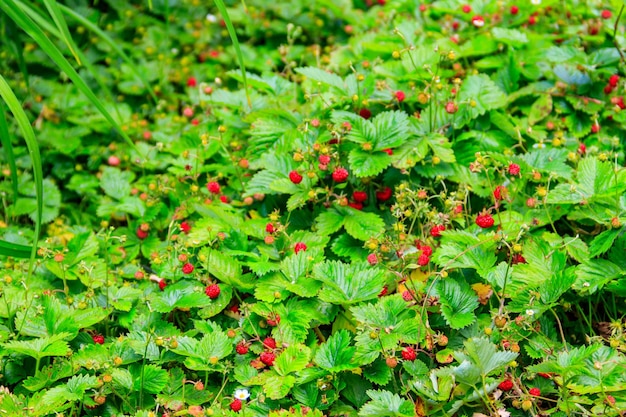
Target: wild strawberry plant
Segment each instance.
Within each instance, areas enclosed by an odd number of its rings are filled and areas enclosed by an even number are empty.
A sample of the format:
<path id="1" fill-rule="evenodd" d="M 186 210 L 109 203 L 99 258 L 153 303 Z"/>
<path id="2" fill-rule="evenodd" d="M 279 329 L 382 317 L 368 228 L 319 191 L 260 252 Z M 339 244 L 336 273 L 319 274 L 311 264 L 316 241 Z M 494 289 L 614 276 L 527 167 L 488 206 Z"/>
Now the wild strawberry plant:
<path id="1" fill-rule="evenodd" d="M 27 151 L 16 139 L 2 163 L 3 269 L 0 285 L 0 415 L 15 416 L 236 416 L 459 416 L 622 415 L 626 405 L 626 227 L 626 197 L 623 29 L 618 8 L 546 1 L 520 5 L 506 2 L 305 1 L 231 3 L 226 21 L 214 10 L 194 1 L 139 4 L 110 0 L 98 3 L 72 2 L 74 20 L 67 21 L 74 42 L 55 41 L 69 55 L 77 44 L 108 104 L 132 146 L 113 133 L 107 120 L 68 82 L 26 35 L 7 36 L 1 66 L 10 87 L 21 94 L 41 147 L 44 236 L 32 274 L 24 258 L 33 242 L 38 201 Z M 244 85 L 225 26 L 233 20 L 248 71 Z M 94 27 L 135 62 L 133 69 L 113 55 L 112 46 L 87 32 Z M 17 130 L 3 108 L 0 132 L 7 140 Z M 14 33 L 13 14 L 6 13 L 4 34 Z"/>

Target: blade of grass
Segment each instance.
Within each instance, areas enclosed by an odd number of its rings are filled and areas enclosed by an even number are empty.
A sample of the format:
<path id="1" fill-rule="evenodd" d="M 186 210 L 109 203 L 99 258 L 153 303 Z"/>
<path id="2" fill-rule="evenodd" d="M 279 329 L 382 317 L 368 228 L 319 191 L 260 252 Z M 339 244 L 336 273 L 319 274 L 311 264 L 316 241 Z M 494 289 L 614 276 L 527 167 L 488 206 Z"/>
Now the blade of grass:
<path id="1" fill-rule="evenodd" d="M 2 75 L 0 75 L 0 95 L 13 115 L 17 123 L 26 143 L 32 162 L 35 187 L 37 210 L 35 225 L 35 233 L 33 241 L 33 245 L 30 252 L 30 258 L 28 276 L 31 276 L 34 264 L 41 227 L 43 208 L 43 176 L 41 159 L 38 144 L 34 132 L 26 114 L 14 93 Z"/>
<path id="2" fill-rule="evenodd" d="M 249 108 L 251 108 L 251 100 L 249 94 L 247 82 L 246 72 L 244 60 L 243 56 L 237 36 L 236 31 L 233 25 L 223 0 L 215 0 L 215 3 L 223 18 L 225 23 L 235 50 L 238 61 L 242 75 L 243 83 L 246 96 Z"/>
<path id="3" fill-rule="evenodd" d="M 74 42 L 68 28 L 67 23 L 56 1 L 57 0 L 43 0 L 43 1 L 59 32 L 61 38 L 75 58 L 79 66 L 82 65 L 81 60 L 78 54 L 77 55 L 78 48 Z"/>
<path id="4" fill-rule="evenodd" d="M 121 128 L 106 109 L 103 104 L 67 60 L 60 51 L 45 34 L 41 28 L 35 24 L 31 18 L 19 7 L 14 0 L 2 0 L 0 3 L 0 9 L 4 11 L 21 29 L 25 31 L 71 80 L 76 86 L 91 102 L 112 126 L 132 148 L 141 155 L 141 153 L 127 134 Z"/>
<path id="5" fill-rule="evenodd" d="M 17 201 L 18 197 L 17 169 L 14 156 L 12 143 L 5 112 L 6 110 L 4 103 L 0 100 L 0 142 L 4 150 L 10 170 L 12 188 L 15 202 Z"/>
<path id="6" fill-rule="evenodd" d="M 0 241 L 0 255 L 13 257 L 18 258 L 28 258 L 31 256 L 32 248 L 33 247 L 13 243 L 4 241 Z"/>
<path id="7" fill-rule="evenodd" d="M 137 65 L 132 60 L 115 41 L 96 25 L 75 11 L 65 6 L 60 5 L 60 8 L 63 12 L 94 33 L 99 37 L 113 49 L 131 69 L 140 80 L 148 92 L 155 103 L 157 103 L 158 99 L 145 76 L 137 69 Z"/>

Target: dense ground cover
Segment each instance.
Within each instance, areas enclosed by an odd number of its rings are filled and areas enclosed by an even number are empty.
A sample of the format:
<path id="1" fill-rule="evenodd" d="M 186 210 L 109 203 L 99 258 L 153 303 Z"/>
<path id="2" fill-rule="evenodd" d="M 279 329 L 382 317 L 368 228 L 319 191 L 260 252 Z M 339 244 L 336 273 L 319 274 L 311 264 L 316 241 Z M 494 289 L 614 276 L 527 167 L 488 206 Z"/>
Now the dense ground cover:
<path id="1" fill-rule="evenodd" d="M 2 141 L 0 321 L 0 416 L 180 416 L 184 415 L 311 416 L 619 416 L 626 410 L 626 191 L 623 35 L 619 2 L 535 1 L 527 3 L 479 1 L 249 1 L 227 3 L 247 70 L 246 90 L 225 20 L 212 3 L 193 1 L 68 0 L 60 4 L 5 0 L 1 6 L 0 93 L 4 100 L 0 120 Z M 27 260 L 36 235 L 38 201 L 42 203 L 42 229 L 35 262 Z M 54 46 L 64 53 L 70 69 L 52 53 Z M 31 123 L 40 151 L 34 150 L 28 127 Z M 42 185 L 44 199 L 37 199 L 36 184 Z M 48 45 L 34 27 L 53 40 Z"/>

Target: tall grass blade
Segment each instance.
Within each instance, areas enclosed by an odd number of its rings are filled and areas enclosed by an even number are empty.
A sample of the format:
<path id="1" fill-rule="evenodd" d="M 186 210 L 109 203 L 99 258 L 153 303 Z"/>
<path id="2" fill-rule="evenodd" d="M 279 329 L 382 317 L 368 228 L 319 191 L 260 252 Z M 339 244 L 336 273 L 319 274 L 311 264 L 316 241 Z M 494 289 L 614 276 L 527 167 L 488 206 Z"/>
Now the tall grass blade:
<path id="1" fill-rule="evenodd" d="M 6 110 L 4 103 L 0 100 L 0 142 L 4 150 L 8 164 L 9 164 L 14 202 L 18 200 L 18 196 L 17 169 L 14 156 L 12 143 L 5 112 Z"/>
<path id="2" fill-rule="evenodd" d="M 33 248 L 29 246 L 21 245 L 10 242 L 0 241 L 0 255 L 13 257 L 18 258 L 27 258 L 31 257 L 32 250 Z"/>
<path id="3" fill-rule="evenodd" d="M 127 143 L 136 151 L 141 154 L 131 139 L 121 128 L 106 109 L 103 104 L 67 60 L 60 51 L 45 34 L 41 28 L 35 24 L 31 18 L 19 7 L 14 0 L 2 0 L 0 3 L 0 9 L 4 11 L 14 22 L 36 42 L 39 46 L 73 82 L 76 86 L 91 102 L 105 118 L 118 132 Z"/>
<path id="4" fill-rule="evenodd" d="M 131 69 L 139 79 L 147 90 L 154 102 L 157 103 L 158 99 L 145 76 L 141 72 L 137 70 L 138 66 L 133 61 L 113 39 L 97 26 L 83 16 L 66 6 L 60 5 L 60 8 L 64 13 L 72 18 L 102 39 L 106 43 L 114 50 Z"/>
<path id="5" fill-rule="evenodd" d="M 77 52 L 78 48 L 73 40 L 68 28 L 67 23 L 64 18 L 62 13 L 56 0 L 43 0 L 43 1 L 59 32 L 60 36 L 64 43 L 65 43 L 76 60 L 79 66 L 82 65 L 81 60 Z"/>
<path id="6" fill-rule="evenodd" d="M 34 239 L 30 254 L 30 260 L 28 274 L 30 277 L 33 268 L 36 255 L 38 241 L 40 233 L 42 220 L 43 206 L 43 176 L 41 159 L 38 144 L 34 132 L 26 114 L 14 93 L 2 75 L 0 75 L 0 95 L 13 115 L 24 138 L 32 161 L 35 187 L 37 210 Z"/>
<path id="7" fill-rule="evenodd" d="M 223 0 L 215 0 L 215 3 L 223 18 L 232 41 L 235 50 L 242 75 L 243 82 L 248 105 L 251 109 L 251 101 L 248 88 L 247 81 L 245 65 L 243 56 L 237 36 L 235 29 L 230 18 L 227 10 Z"/>

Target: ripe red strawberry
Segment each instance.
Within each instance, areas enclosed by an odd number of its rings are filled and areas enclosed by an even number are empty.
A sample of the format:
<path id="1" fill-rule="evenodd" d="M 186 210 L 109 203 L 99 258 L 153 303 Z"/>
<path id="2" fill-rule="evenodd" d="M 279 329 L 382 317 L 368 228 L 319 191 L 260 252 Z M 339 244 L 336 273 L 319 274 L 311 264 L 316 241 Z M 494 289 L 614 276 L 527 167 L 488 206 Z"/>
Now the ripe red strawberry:
<path id="1" fill-rule="evenodd" d="M 344 168 L 339 167 L 341 168 L 336 168 L 334 172 L 332 174 L 332 179 L 336 182 L 338 183 L 342 183 L 346 181 L 349 175 L 348 171 Z"/>
<path id="2" fill-rule="evenodd" d="M 585 155 L 587 151 L 586 145 L 583 143 L 581 143 L 578 148 L 578 153 L 582 155 Z"/>
<path id="3" fill-rule="evenodd" d="M 443 225 L 435 225 L 431 228 L 430 232 L 431 236 L 435 237 L 439 237 L 441 236 L 441 232 L 445 230 L 445 226 Z"/>
<path id="4" fill-rule="evenodd" d="M 182 270 L 184 274 L 190 274 L 194 271 L 194 267 L 191 263 L 187 263 L 183 265 Z"/>
<path id="5" fill-rule="evenodd" d="M 320 155 L 318 159 L 319 163 L 323 165 L 328 165 L 331 160 L 330 156 L 326 155 Z"/>
<path id="6" fill-rule="evenodd" d="M 388 292 L 388 287 L 386 286 L 384 286 L 381 291 L 378 295 L 378 297 L 382 297 L 386 295 Z"/>
<path id="7" fill-rule="evenodd" d="M 531 15 L 528 20 L 528 24 L 531 25 L 531 26 L 536 24 L 537 20 L 536 16 L 532 15 Z"/>
<path id="8" fill-rule="evenodd" d="M 120 158 L 116 156 L 113 155 L 109 157 L 107 163 L 111 166 L 119 166 L 121 162 Z"/>
<path id="9" fill-rule="evenodd" d="M 503 391 L 508 391 L 512 389 L 513 387 L 513 382 L 509 379 L 502 381 L 498 386 L 499 389 Z"/>
<path id="10" fill-rule="evenodd" d="M 233 399 L 229 406 L 231 410 L 235 412 L 239 412 L 242 408 L 242 402 L 241 400 L 236 398 L 237 399 Z"/>
<path id="11" fill-rule="evenodd" d="M 609 94 L 613 91 L 613 87 L 609 84 L 607 84 L 604 88 L 604 90 L 603 88 L 604 93 L 608 95 Z"/>
<path id="12" fill-rule="evenodd" d="M 532 396 L 540 396 L 541 394 L 541 392 L 539 388 L 532 388 L 529 390 L 529 394 Z"/>
<path id="13" fill-rule="evenodd" d="M 430 261 L 430 257 L 424 254 L 421 254 L 418 259 L 417 263 L 421 266 L 427 266 Z"/>
<path id="14" fill-rule="evenodd" d="M 359 115 L 363 118 L 367 120 L 367 119 L 371 118 L 372 113 L 371 112 L 369 109 L 365 108 L 364 108 L 359 111 Z"/>
<path id="15" fill-rule="evenodd" d="M 267 317 L 266 321 L 268 325 L 273 327 L 277 326 L 280 322 L 281 319 L 279 315 L 274 313 L 271 313 L 270 316 Z"/>
<path id="16" fill-rule="evenodd" d="M 402 102 L 405 100 L 406 96 L 404 92 L 400 90 L 399 90 L 394 93 L 395 97 L 396 98 L 398 102 Z"/>
<path id="17" fill-rule="evenodd" d="M 612 12 L 610 10 L 606 10 L 606 9 L 601 12 L 601 17 L 604 19 L 610 19 L 612 16 Z"/>
<path id="18" fill-rule="evenodd" d="M 470 13 L 472 9 L 470 5 L 466 4 L 462 6 L 462 11 L 465 13 Z"/>
<path id="19" fill-rule="evenodd" d="M 265 229 L 267 233 L 274 233 L 275 229 L 273 224 L 272 223 L 268 223 Z"/>
<path id="20" fill-rule="evenodd" d="M 147 238 L 149 234 L 149 232 L 141 229 L 142 228 L 138 228 L 136 231 L 136 236 L 141 240 L 143 240 Z"/>
<path id="21" fill-rule="evenodd" d="M 227 203 L 229 202 L 229 198 L 225 195 L 221 195 L 219 198 L 222 203 Z"/>
<path id="22" fill-rule="evenodd" d="M 211 299 L 215 299 L 219 296 L 221 291 L 219 285 L 217 284 L 211 284 L 205 288 L 205 294 Z"/>
<path id="23" fill-rule="evenodd" d="M 355 201 L 361 203 L 366 202 L 368 197 L 366 192 L 362 191 L 354 191 L 352 196 Z"/>
<path id="24" fill-rule="evenodd" d="M 183 109 L 183 116 L 188 117 L 188 118 L 193 116 L 194 115 L 194 111 L 191 107 L 187 107 Z"/>
<path id="25" fill-rule="evenodd" d="M 510 163 L 508 167 L 508 171 L 509 175 L 516 176 L 520 174 L 520 170 L 521 170 L 519 165 L 514 163 Z"/>
<path id="26" fill-rule="evenodd" d="M 600 130 L 600 126 L 596 121 L 591 127 L 591 133 L 595 134 L 599 132 Z"/>
<path id="27" fill-rule="evenodd" d="M 619 81 L 619 76 L 616 74 L 614 74 L 610 76 L 609 81 L 609 85 L 612 87 L 616 87 Z"/>
<path id="28" fill-rule="evenodd" d="M 494 221 L 493 217 L 489 213 L 484 210 L 483 211 L 483 212 L 478 215 L 477 214 L 476 221 L 475 221 L 478 226 L 482 228 L 489 228 L 493 226 L 494 225 Z"/>
<path id="29" fill-rule="evenodd" d="M 307 247 L 305 243 L 301 242 L 297 242 L 294 247 L 294 251 L 296 255 L 297 254 L 301 251 L 306 251 Z"/>
<path id="30" fill-rule="evenodd" d="M 216 182 L 212 181 L 212 182 L 207 183 L 207 190 L 213 194 L 219 194 L 221 188 L 218 182 Z"/>
<path id="31" fill-rule="evenodd" d="M 419 248 L 422 252 L 423 255 L 430 256 L 432 255 L 432 247 L 427 245 L 423 245 L 425 246 L 420 246 Z"/>
<path id="32" fill-rule="evenodd" d="M 382 152 L 383 152 L 389 155 L 389 156 L 393 155 L 393 150 L 390 148 L 385 148 L 387 149 L 383 149 Z"/>
<path id="33" fill-rule="evenodd" d="M 514 6 L 511 7 L 510 12 L 510 13 L 514 15 L 518 14 L 519 10 L 519 7 L 514 5 Z"/>
<path id="34" fill-rule="evenodd" d="M 514 265 L 517 264 L 523 264 L 527 263 L 526 259 L 524 258 L 522 254 L 521 254 L 518 253 L 513 255 L 511 263 Z"/>
<path id="35" fill-rule="evenodd" d="M 191 229 L 191 227 L 188 222 L 184 221 L 182 223 L 181 221 L 180 227 L 181 231 L 185 233 L 186 235 Z"/>
<path id="36" fill-rule="evenodd" d="M 195 77 L 189 77 L 187 81 L 187 86 L 190 87 L 196 87 L 197 83 L 197 81 Z"/>
<path id="37" fill-rule="evenodd" d="M 454 102 L 450 101 L 446 103 L 445 107 L 445 111 L 450 114 L 453 114 L 457 112 L 458 108 L 456 104 Z"/>
<path id="38" fill-rule="evenodd" d="M 358 202 L 351 202 L 347 205 L 357 210 L 362 210 L 363 208 L 363 204 Z"/>
<path id="39" fill-rule="evenodd" d="M 416 354 L 415 350 L 412 347 L 408 346 L 401 351 L 401 354 L 404 360 L 410 361 L 414 361 L 416 358 Z"/>
<path id="40" fill-rule="evenodd" d="M 94 343 L 102 345 L 105 341 L 105 339 L 103 335 L 96 335 L 98 334 L 94 335 L 93 334 L 92 338 L 94 342 Z"/>
<path id="41" fill-rule="evenodd" d="M 268 337 L 264 339 L 263 344 L 266 348 L 271 349 L 275 349 L 277 345 L 275 339 L 271 337 Z"/>
<path id="42" fill-rule="evenodd" d="M 378 201 L 383 202 L 388 201 L 391 197 L 393 192 L 392 192 L 391 188 L 387 187 L 385 187 L 381 190 L 376 192 L 376 197 Z"/>
<path id="43" fill-rule="evenodd" d="M 504 199 L 505 198 L 507 194 L 507 190 L 506 187 L 500 185 L 496 187 L 493 192 L 493 195 L 496 201 L 500 201 Z"/>
<path id="44" fill-rule="evenodd" d="M 276 358 L 274 353 L 270 352 L 264 352 L 262 353 L 261 353 L 259 358 L 261 362 L 268 366 L 272 366 L 274 364 L 275 358 Z"/>
<path id="45" fill-rule="evenodd" d="M 378 259 L 376 254 L 375 253 L 371 253 L 367 256 L 367 260 L 370 265 L 375 265 L 378 263 Z"/>
<path id="46" fill-rule="evenodd" d="M 302 181 L 303 177 L 296 171 L 294 170 L 289 173 L 289 178 L 293 184 L 298 184 Z"/>
<path id="47" fill-rule="evenodd" d="M 406 290 L 401 294 L 403 299 L 403 300 L 408 302 L 413 300 L 413 296 L 411 292 L 412 291 Z"/>
<path id="48" fill-rule="evenodd" d="M 240 341 L 236 346 L 236 350 L 237 354 L 242 355 L 246 354 L 247 353 L 249 349 L 247 344 L 243 341 Z"/>
<path id="49" fill-rule="evenodd" d="M 163 279 L 161 279 L 158 283 L 159 288 L 162 292 L 164 289 L 167 285 L 166 281 Z"/>

